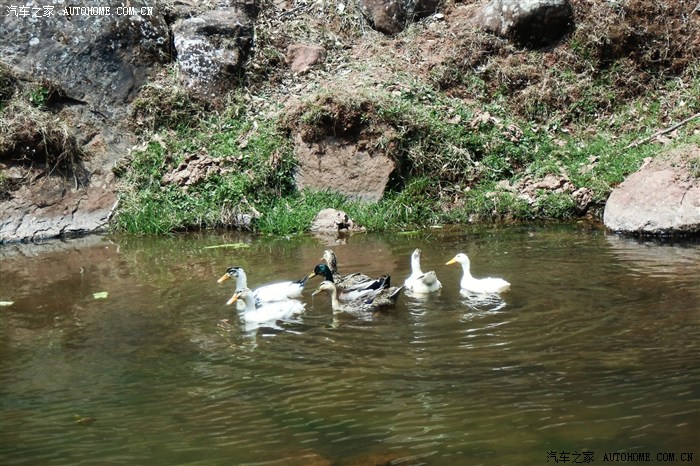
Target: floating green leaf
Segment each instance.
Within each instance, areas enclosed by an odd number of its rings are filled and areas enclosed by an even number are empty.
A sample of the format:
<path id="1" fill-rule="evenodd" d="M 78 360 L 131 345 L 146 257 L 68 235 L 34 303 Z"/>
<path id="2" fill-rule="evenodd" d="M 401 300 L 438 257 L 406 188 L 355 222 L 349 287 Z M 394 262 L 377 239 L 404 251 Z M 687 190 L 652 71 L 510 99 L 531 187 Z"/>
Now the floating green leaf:
<path id="1" fill-rule="evenodd" d="M 12 301 L 0 301 L 0 306 L 10 306 L 14 304 L 14 302 Z"/>
<path id="2" fill-rule="evenodd" d="M 227 248 L 240 249 L 245 248 L 249 248 L 250 246 L 249 244 L 245 243 L 229 243 L 225 244 L 208 246 L 204 247 L 204 249 Z"/>
<path id="3" fill-rule="evenodd" d="M 106 299 L 108 296 L 108 292 L 104 291 L 103 292 L 99 292 L 93 293 L 94 300 L 95 299 Z"/>

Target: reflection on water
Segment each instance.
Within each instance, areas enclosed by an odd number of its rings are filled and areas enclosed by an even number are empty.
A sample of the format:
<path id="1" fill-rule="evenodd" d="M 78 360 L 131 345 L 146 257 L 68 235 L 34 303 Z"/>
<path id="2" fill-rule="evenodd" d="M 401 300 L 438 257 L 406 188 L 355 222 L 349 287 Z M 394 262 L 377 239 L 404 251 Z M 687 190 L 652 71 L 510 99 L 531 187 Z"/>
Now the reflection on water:
<path id="1" fill-rule="evenodd" d="M 690 243 L 660 244 L 637 242 L 569 226 L 554 227 L 466 228 L 406 237 L 359 235 L 335 246 L 341 272 L 362 271 L 374 277 L 389 272 L 397 285 L 410 273 L 410 252 L 421 246 L 423 269 L 436 271 L 444 289 L 427 296 L 401 295 L 394 313 L 371 319 L 334 315 L 325 296 L 310 297 L 319 280 L 311 280 L 305 292 L 306 312 L 296 320 L 248 332 L 234 307 L 225 305 L 234 285 L 215 283 L 229 265 L 245 267 L 251 285 L 303 277 L 318 263 L 327 243 L 313 238 L 263 239 L 230 233 L 176 236 L 171 238 L 95 238 L 59 243 L 54 251 L 17 247 L 0 249 L 2 272 L 0 301 L 15 301 L 12 306 L 0 308 L 0 465 L 159 464 L 409 465 L 545 464 L 549 452 L 593 452 L 594 462 L 602 462 L 604 452 L 694 452 L 700 462 L 700 295 L 700 245 Z M 507 279 L 513 288 L 501 297 L 460 294 L 461 269 L 442 265 L 458 251 L 469 253 L 474 271 Z M 204 247 L 244 241 L 249 248 L 233 249 Z M 94 293 L 107 291 L 107 299 L 95 299 Z M 76 422 L 94 416 L 93 423 Z"/>

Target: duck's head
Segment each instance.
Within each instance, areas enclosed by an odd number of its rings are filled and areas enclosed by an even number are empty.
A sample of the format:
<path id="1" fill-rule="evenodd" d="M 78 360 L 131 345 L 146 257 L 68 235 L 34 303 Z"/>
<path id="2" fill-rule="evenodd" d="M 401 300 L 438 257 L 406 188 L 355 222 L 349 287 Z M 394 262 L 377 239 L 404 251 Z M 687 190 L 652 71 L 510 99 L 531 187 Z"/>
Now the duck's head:
<path id="1" fill-rule="evenodd" d="M 335 254 L 333 250 L 328 249 L 324 251 L 323 256 L 323 261 L 324 259 L 330 268 L 332 272 L 333 271 L 337 270 L 337 259 Z"/>
<path id="2" fill-rule="evenodd" d="M 309 279 L 316 276 L 320 276 L 324 277 L 324 280 L 328 280 L 332 282 L 333 280 L 333 276 L 332 272 L 328 266 L 324 264 L 318 264 L 314 269 L 314 270 L 308 277 Z"/>
<path id="3" fill-rule="evenodd" d="M 312 293 L 312 297 L 324 291 L 325 291 L 329 293 L 335 292 L 336 288 L 333 282 L 328 280 L 324 280 L 319 286 L 317 290 Z"/>
<path id="4" fill-rule="evenodd" d="M 249 299 L 252 298 L 252 294 L 251 290 L 247 289 L 240 289 L 236 290 L 232 297 L 228 300 L 226 304 L 230 305 L 240 300 L 244 301 L 244 302 Z"/>
<path id="5" fill-rule="evenodd" d="M 421 254 L 422 252 L 420 248 L 416 248 L 413 252 L 411 258 L 412 256 L 412 260 L 420 260 Z"/>
<path id="6" fill-rule="evenodd" d="M 242 275 L 243 271 L 244 270 L 240 267 L 234 266 L 233 267 L 229 267 L 224 275 L 219 278 L 217 282 L 221 283 L 231 278 L 238 278 L 241 273 Z"/>
<path id="7" fill-rule="evenodd" d="M 451 260 L 446 263 L 446 265 L 455 264 L 453 263 L 467 264 L 467 266 L 470 262 L 469 259 L 467 255 L 463 253 L 458 253 L 458 254 L 451 259 Z"/>

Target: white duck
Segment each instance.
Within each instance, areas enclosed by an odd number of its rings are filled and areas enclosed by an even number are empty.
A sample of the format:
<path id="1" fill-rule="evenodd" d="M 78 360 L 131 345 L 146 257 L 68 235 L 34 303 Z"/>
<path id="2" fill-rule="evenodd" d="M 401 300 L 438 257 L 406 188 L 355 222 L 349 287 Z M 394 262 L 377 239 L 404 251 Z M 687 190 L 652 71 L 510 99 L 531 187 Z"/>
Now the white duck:
<path id="1" fill-rule="evenodd" d="M 257 306 L 253 291 L 247 288 L 243 289 L 238 289 L 226 304 L 230 305 L 234 303 L 242 301 L 245 305 L 242 316 L 247 328 L 251 325 L 268 324 L 274 325 L 279 320 L 287 320 L 302 313 L 305 309 L 305 304 L 297 300 L 291 299 L 280 301 L 267 303 Z"/>
<path id="2" fill-rule="evenodd" d="M 288 281 L 270 284 L 259 287 L 252 291 L 256 303 L 261 303 L 283 301 L 301 297 L 305 285 L 308 278 L 308 276 L 296 281 Z M 236 278 L 236 289 L 239 290 L 248 288 L 246 272 L 240 267 L 229 267 L 224 275 L 218 281 L 219 284 L 231 278 Z M 243 306 L 238 305 L 238 309 L 243 309 Z"/>
<path id="3" fill-rule="evenodd" d="M 467 255 L 463 253 L 458 253 L 455 257 L 446 263 L 446 265 L 457 263 L 461 263 L 463 270 L 463 276 L 460 283 L 462 291 L 463 290 L 476 293 L 498 293 L 507 291 L 510 287 L 510 283 L 501 278 L 488 277 L 481 279 L 474 278 L 471 274 L 470 269 L 470 261 Z"/>
<path id="4" fill-rule="evenodd" d="M 405 280 L 404 285 L 407 290 L 410 290 L 415 293 L 427 293 L 439 290 L 442 286 L 434 271 L 424 272 L 422 271 L 420 261 L 421 251 L 418 247 L 412 254 L 411 259 L 411 275 Z"/>

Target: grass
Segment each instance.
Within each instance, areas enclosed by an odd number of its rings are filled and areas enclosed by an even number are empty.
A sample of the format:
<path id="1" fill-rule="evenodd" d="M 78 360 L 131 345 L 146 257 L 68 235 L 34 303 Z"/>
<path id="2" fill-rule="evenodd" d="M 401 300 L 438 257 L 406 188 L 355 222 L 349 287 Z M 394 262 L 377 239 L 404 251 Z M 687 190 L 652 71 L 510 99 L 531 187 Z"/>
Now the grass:
<path id="1" fill-rule="evenodd" d="M 447 96 L 422 83 L 408 82 L 400 95 L 375 90 L 338 95 L 323 92 L 308 99 L 281 121 L 279 117 L 251 119 L 236 97 L 223 111 L 215 112 L 195 126 L 180 125 L 166 133 L 166 139 L 150 143 L 145 150 L 133 153 L 124 172 L 120 206 L 116 220 L 118 229 L 134 233 L 163 233 L 186 229 L 236 226 L 237 214 L 249 213 L 256 218 L 250 227 L 263 234 L 287 236 L 306 232 L 318 211 L 330 207 L 343 210 L 370 231 L 407 230 L 433 225 L 475 221 L 565 219 L 581 214 L 570 192 L 537 191 L 534 203 L 497 187 L 499 181 L 508 180 L 512 185 L 527 176 L 538 179 L 550 174 L 567 176 L 575 188 L 590 188 L 595 207 L 603 204 L 611 189 L 656 149 L 649 145 L 626 148 L 638 133 L 622 138 L 615 136 L 615 128 L 606 128 L 591 135 L 566 133 L 555 120 L 547 128 L 512 117 L 507 109 L 498 105 L 476 106 Z M 312 140 L 327 135 L 369 138 L 374 151 L 382 151 L 397 160 L 401 168 L 391 188 L 380 202 L 368 205 L 328 192 L 296 192 L 293 179 L 294 157 L 288 132 L 300 131 Z M 187 160 L 210 157 L 212 172 L 192 185 L 180 186 L 163 180 Z"/>
<path id="2" fill-rule="evenodd" d="M 116 170 L 121 179 L 120 204 L 115 220 L 117 229 L 132 233 L 156 234 L 186 229 L 230 226 L 239 214 L 256 213 L 256 206 L 264 206 L 292 191 L 291 176 L 293 164 L 290 144 L 276 128 L 273 121 L 257 123 L 246 118 L 245 114 L 229 108 L 192 125 L 182 125 L 151 142 L 142 150 L 133 152 Z M 204 161 L 199 169 L 208 172 L 189 185 L 166 181 L 167 176 L 188 165 L 192 161 Z"/>
<path id="3" fill-rule="evenodd" d="M 421 41 L 427 29 L 419 22 L 391 40 L 395 54 L 382 49 L 391 42 L 375 33 L 359 33 L 366 25 L 352 8 L 342 11 L 329 4 L 322 10 L 304 7 L 288 18 L 263 9 L 257 35 L 258 42 L 245 88 L 210 103 L 202 102 L 178 85 L 175 68 L 166 69 L 161 79 L 145 87 L 131 108 L 139 135 L 152 142 L 117 169 L 122 185 L 116 227 L 133 233 L 160 233 L 191 228 L 240 227 L 240 213 L 255 217 L 250 227 L 264 234 L 285 236 L 304 233 L 319 210 L 329 207 L 342 209 L 370 231 L 407 230 L 439 224 L 478 221 L 509 221 L 571 218 L 582 214 L 571 194 L 574 189 L 587 188 L 593 200 L 587 211 L 598 212 L 612 189 L 660 148 L 650 143 L 631 148 L 629 144 L 700 110 L 700 66 L 690 50 L 677 47 L 668 37 L 688 38 L 698 31 L 694 21 L 660 23 L 654 19 L 662 12 L 671 16 L 664 1 L 647 0 L 622 7 L 573 0 L 579 21 L 576 31 L 551 50 L 520 50 L 506 40 L 472 30 L 449 42 L 452 53 L 433 55 L 426 69 L 421 69 Z M 299 134 L 309 143 L 331 136 L 354 143 L 360 141 L 371 151 L 391 157 L 399 166 L 382 201 L 367 205 L 330 192 L 298 192 L 295 187 L 292 136 Z M 328 61 L 309 73 L 312 78 L 285 75 L 284 50 L 293 41 L 323 44 L 330 52 Z M 550 175 L 566 177 L 573 188 L 566 192 L 535 190 L 531 199 L 502 187 L 504 180 L 511 186 Z M 281 112 L 273 89 L 293 87 L 298 83 L 307 85 L 295 107 Z M 182 173 L 182 166 L 207 159 L 208 173 L 187 184 L 172 182 L 172 173 Z M 338 63 L 348 44 L 362 41 L 370 59 Z M 699 141 L 700 124 L 694 123 L 675 132 L 673 145 Z M 439 34 L 440 23 L 433 23 L 433 33 Z M 342 69 L 340 76 L 327 71 L 333 68 Z"/>

